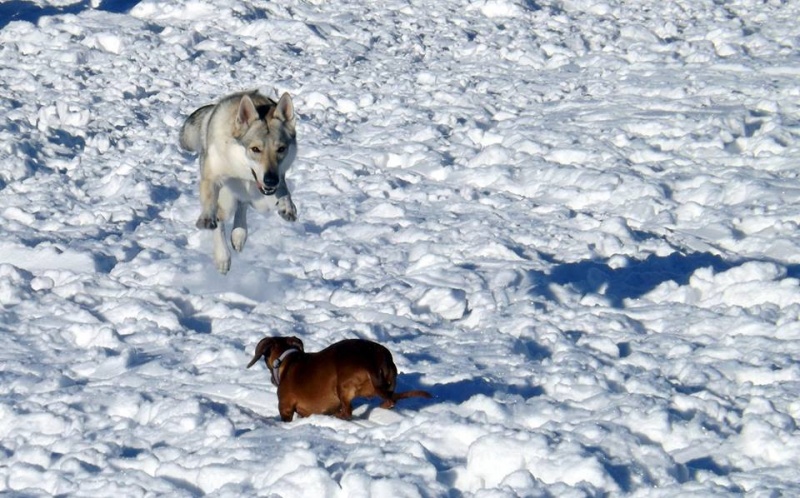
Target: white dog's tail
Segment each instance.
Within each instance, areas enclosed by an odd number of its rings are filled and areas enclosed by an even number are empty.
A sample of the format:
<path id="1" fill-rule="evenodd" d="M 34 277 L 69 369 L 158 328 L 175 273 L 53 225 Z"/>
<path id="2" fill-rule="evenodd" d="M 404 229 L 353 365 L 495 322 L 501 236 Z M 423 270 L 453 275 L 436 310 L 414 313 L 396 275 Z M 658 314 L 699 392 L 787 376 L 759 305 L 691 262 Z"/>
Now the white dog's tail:
<path id="1" fill-rule="evenodd" d="M 195 111 L 187 118 L 182 127 L 180 133 L 180 145 L 184 150 L 197 153 L 202 150 L 203 140 L 202 134 L 203 124 L 208 114 L 213 111 L 214 105 L 212 104 L 200 108 Z"/>

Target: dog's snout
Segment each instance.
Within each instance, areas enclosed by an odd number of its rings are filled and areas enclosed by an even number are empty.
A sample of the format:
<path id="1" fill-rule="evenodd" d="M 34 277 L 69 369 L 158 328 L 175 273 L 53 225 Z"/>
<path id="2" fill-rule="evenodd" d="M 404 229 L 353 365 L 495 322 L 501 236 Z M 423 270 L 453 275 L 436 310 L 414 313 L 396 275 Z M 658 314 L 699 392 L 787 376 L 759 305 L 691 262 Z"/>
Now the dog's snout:
<path id="1" fill-rule="evenodd" d="M 276 188 L 279 183 L 279 177 L 275 174 L 270 172 L 266 172 L 263 178 L 263 183 L 265 187 L 270 188 Z"/>

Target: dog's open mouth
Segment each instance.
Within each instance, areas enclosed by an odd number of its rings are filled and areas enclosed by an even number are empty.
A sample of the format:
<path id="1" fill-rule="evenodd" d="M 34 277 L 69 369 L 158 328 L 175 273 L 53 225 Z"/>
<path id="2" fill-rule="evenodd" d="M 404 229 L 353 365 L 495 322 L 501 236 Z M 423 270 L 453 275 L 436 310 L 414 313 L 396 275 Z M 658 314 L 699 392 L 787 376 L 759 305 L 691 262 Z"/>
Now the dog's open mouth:
<path id="1" fill-rule="evenodd" d="M 259 181 L 258 177 L 255 171 L 251 168 L 251 172 L 253 176 L 258 189 L 263 195 L 273 195 L 276 191 L 276 187 L 268 187 L 261 181 Z"/>

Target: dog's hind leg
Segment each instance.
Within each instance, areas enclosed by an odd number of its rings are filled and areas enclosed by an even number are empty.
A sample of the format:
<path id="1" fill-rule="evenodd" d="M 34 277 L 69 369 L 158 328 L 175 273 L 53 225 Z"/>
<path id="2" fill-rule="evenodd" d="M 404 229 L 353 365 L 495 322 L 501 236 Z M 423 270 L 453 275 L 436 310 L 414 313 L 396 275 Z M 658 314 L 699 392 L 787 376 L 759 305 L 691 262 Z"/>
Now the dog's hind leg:
<path id="1" fill-rule="evenodd" d="M 219 272 L 224 275 L 227 274 L 230 269 L 231 263 L 231 255 L 226 238 L 225 233 L 224 223 L 221 219 L 213 231 L 213 254 L 215 263 Z"/>
<path id="2" fill-rule="evenodd" d="M 234 215 L 233 228 L 231 232 L 231 242 L 233 247 L 237 252 L 241 252 L 243 250 L 247 237 L 247 220 L 246 216 L 247 214 L 248 204 L 243 202 L 237 202 L 236 210 Z"/>
<path id="3" fill-rule="evenodd" d="M 379 393 L 379 395 L 383 400 L 380 407 L 384 409 L 390 409 L 394 408 L 395 404 L 396 404 L 393 398 L 393 393 Z"/>
<path id="4" fill-rule="evenodd" d="M 383 399 L 383 401 L 380 407 L 386 409 L 392 409 L 395 405 L 394 391 L 396 386 L 397 369 L 390 354 L 381 347 L 380 364 L 374 372 L 369 376 L 376 395 Z"/>
<path id="5" fill-rule="evenodd" d="M 374 393 L 374 395 L 380 397 L 383 401 L 380 406 L 381 408 L 390 409 L 395 406 L 394 394 L 393 392 L 394 386 L 389 382 L 387 382 L 385 373 L 382 372 L 377 374 L 374 373 L 370 375 L 370 379 Z"/>
<path id="6" fill-rule="evenodd" d="M 334 414 L 339 418 L 346 420 L 350 420 L 352 416 L 352 401 L 356 396 L 355 390 L 350 386 L 337 386 L 337 395 L 340 401 L 340 405 L 338 411 Z"/>

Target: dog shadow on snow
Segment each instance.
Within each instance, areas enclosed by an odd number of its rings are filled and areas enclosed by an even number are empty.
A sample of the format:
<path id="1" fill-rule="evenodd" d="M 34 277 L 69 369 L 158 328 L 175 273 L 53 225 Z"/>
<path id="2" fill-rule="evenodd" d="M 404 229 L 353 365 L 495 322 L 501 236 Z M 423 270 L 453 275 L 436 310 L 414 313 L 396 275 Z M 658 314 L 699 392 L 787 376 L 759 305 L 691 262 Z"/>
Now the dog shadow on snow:
<path id="1" fill-rule="evenodd" d="M 525 399 L 537 397 L 545 393 L 541 386 L 525 386 L 504 384 L 484 377 L 477 377 L 459 380 L 454 382 L 437 384 L 430 386 L 424 385 L 420 382 L 421 374 L 413 373 L 411 374 L 404 374 L 398 378 L 398 391 L 413 389 L 424 389 L 433 395 L 433 399 L 409 399 L 399 402 L 406 406 L 413 407 L 412 402 L 421 407 L 444 402 L 458 404 L 464 403 L 475 396 L 480 395 L 492 398 L 498 395 L 520 396 Z"/>
<path id="2" fill-rule="evenodd" d="M 482 395 L 490 399 L 499 396 L 519 396 L 525 399 L 529 399 L 544 394 L 544 389 L 538 386 L 522 386 L 501 384 L 485 378 L 477 378 L 465 379 L 449 383 L 427 385 L 421 382 L 422 374 L 416 373 L 398 375 L 397 392 L 419 389 L 429 392 L 433 397 L 429 399 L 423 398 L 409 398 L 398 401 L 395 409 L 412 412 L 417 411 L 426 407 L 442 403 L 462 404 L 475 396 Z M 372 411 L 380 406 L 379 398 L 358 398 L 353 403 L 354 411 L 360 411 L 366 404 L 366 409 L 358 415 L 354 415 L 354 419 L 369 419 Z"/>
<path id="3" fill-rule="evenodd" d="M 491 399 L 514 397 L 520 397 L 526 400 L 546 394 L 542 386 L 510 384 L 493 379 L 490 375 L 482 375 L 490 369 L 486 365 L 476 364 L 476 369 L 472 377 L 445 383 L 427 384 L 423 381 L 423 374 L 419 372 L 400 372 L 397 377 L 396 393 L 413 390 L 425 390 L 433 396 L 429 399 L 414 397 L 397 401 L 400 410 L 416 411 L 429 406 L 444 403 L 460 405 L 476 396 L 484 396 Z M 533 340 L 520 338 L 515 341 L 513 352 L 525 358 L 520 360 L 533 365 L 551 356 L 551 351 Z M 381 402 L 376 398 L 358 398 L 354 403 L 355 409 L 367 404 L 366 411 L 357 418 L 369 418 L 370 414 Z M 412 363 L 427 362 L 437 362 L 437 359 L 426 354 L 407 354 L 406 356 Z"/>
<path id="4" fill-rule="evenodd" d="M 491 376 L 481 374 L 489 370 L 487 366 L 478 364 L 473 376 L 451 382 L 427 385 L 422 382 L 423 375 L 419 373 L 402 373 L 398 375 L 396 391 L 400 392 L 414 389 L 422 389 L 433 395 L 432 399 L 412 398 L 401 400 L 402 406 L 413 409 L 440 403 L 461 404 L 476 396 L 481 395 L 490 398 L 517 396 L 527 400 L 542 395 L 546 392 L 541 386 L 510 384 L 495 380 Z M 519 338 L 513 346 L 514 353 L 525 357 L 519 360 L 534 365 L 551 356 L 551 351 L 533 340 Z M 418 358 L 413 355 L 407 355 L 408 359 L 415 363 L 425 358 Z"/>

